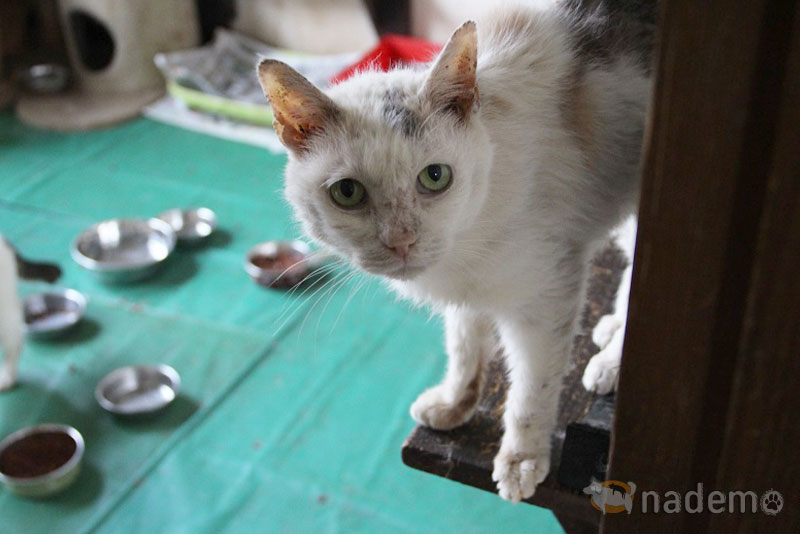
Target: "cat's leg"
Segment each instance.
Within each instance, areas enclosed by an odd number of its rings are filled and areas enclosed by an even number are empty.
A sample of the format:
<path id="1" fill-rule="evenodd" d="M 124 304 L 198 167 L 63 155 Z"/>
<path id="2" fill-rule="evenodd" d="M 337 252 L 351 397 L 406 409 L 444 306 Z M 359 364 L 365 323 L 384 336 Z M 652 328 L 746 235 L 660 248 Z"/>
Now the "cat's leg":
<path id="1" fill-rule="evenodd" d="M 500 449 L 494 461 L 493 479 L 497 482 L 498 492 L 502 498 L 515 502 L 532 496 L 537 485 L 547 476 L 550 466 L 551 438 L 555 424 L 563 376 L 567 365 L 573 322 L 577 308 L 577 294 L 574 303 L 553 303 L 553 317 L 561 317 L 559 324 L 525 320 L 521 318 L 505 318 L 498 321 L 501 342 L 504 346 L 510 381 L 504 413 L 504 432 Z M 563 304 L 570 304 L 565 310 Z"/>
<path id="2" fill-rule="evenodd" d="M 586 367 L 582 379 L 583 386 L 589 391 L 603 395 L 615 390 L 621 361 L 627 317 L 632 265 L 629 265 L 624 271 L 618 291 L 613 313 L 602 317 L 594 329 L 592 336 L 593 342 L 602 349 L 591 358 Z"/>
<path id="3" fill-rule="evenodd" d="M 482 385 L 484 363 L 494 347 L 494 334 L 493 325 L 488 317 L 464 308 L 451 306 L 445 311 L 446 343 L 448 362 L 446 374 L 441 383 L 423 392 L 411 406 L 410 413 L 418 423 L 439 430 L 448 430 L 466 423 L 473 415 L 479 399 Z"/>
<path id="4" fill-rule="evenodd" d="M 23 345 L 22 336 L 17 340 L 3 340 L 2 347 L 4 354 L 2 364 L 0 364 L 0 392 L 9 389 L 16 383 L 18 368 L 19 357 L 22 351 Z"/>
<path id="5" fill-rule="evenodd" d="M 24 339 L 24 323 L 21 306 L 17 293 L 16 259 L 13 251 L 0 236 L 0 350 L 3 354 L 3 359 L 0 363 L 0 391 L 8 389 L 16 382 L 19 357 L 23 347 Z"/>
<path id="6" fill-rule="evenodd" d="M 600 318 L 592 333 L 592 340 L 601 350 L 591 358 L 585 369 L 582 379 L 582 383 L 587 390 L 601 394 L 607 394 L 614 390 L 616 386 L 622 354 L 623 344 L 627 319 L 633 257 L 636 237 L 636 217 L 631 217 L 615 232 L 614 241 L 628 259 L 628 265 L 624 271 L 617 292 L 613 312 Z"/>

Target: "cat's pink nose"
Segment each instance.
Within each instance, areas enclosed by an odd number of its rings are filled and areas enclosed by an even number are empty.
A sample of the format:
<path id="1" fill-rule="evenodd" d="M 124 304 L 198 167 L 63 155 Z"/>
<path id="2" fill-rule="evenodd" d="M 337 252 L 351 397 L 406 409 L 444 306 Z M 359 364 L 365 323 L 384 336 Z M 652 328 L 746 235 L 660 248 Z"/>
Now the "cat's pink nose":
<path id="1" fill-rule="evenodd" d="M 391 250 L 401 258 L 406 259 L 410 252 L 411 247 L 416 243 L 417 237 L 413 232 L 403 232 L 390 235 L 384 242 L 385 246 Z"/>

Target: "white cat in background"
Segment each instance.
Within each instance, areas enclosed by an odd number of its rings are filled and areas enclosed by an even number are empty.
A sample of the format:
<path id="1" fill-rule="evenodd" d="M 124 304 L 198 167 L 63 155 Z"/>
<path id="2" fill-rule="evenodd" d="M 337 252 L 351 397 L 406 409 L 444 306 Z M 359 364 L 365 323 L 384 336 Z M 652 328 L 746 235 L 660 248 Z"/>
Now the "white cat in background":
<path id="1" fill-rule="evenodd" d="M 473 414 L 480 396 L 484 364 L 500 339 L 511 379 L 504 414 L 504 433 L 492 474 L 501 497 L 516 502 L 531 496 L 550 468 L 550 450 L 562 379 L 566 370 L 589 259 L 611 230 L 634 212 L 638 198 L 638 164 L 650 87 L 649 60 L 655 14 L 640 2 L 630 3 L 649 12 L 624 11 L 624 2 L 614 3 L 620 11 L 609 17 L 601 8 L 582 13 L 570 2 L 548 11 L 508 10 L 477 24 L 468 22 L 456 31 L 432 66 L 362 73 L 322 93 L 284 63 L 264 59 L 257 72 L 274 114 L 276 132 L 289 150 L 284 191 L 307 235 L 361 269 L 386 278 L 397 293 L 444 314 L 448 365 L 443 382 L 423 392 L 411 407 L 411 415 L 421 424 L 445 431 L 466 423 Z M 592 363 L 585 379 L 589 388 L 604 392 L 616 380 L 613 342 L 622 324 L 609 332 L 604 355 Z"/>
<path id="2" fill-rule="evenodd" d="M 56 264 L 34 262 L 27 260 L 19 255 L 0 234 L 0 349 L 3 354 L 3 359 L 0 363 L 0 391 L 8 390 L 16 383 L 19 359 L 24 344 L 25 330 L 23 311 L 17 292 L 18 278 L 33 280 L 40 280 L 52 283 L 61 276 L 61 269 Z"/>
<path id="3" fill-rule="evenodd" d="M 0 348 L 3 352 L 3 360 L 0 364 L 0 392 L 13 386 L 16 380 L 19 357 L 24 345 L 24 322 L 21 305 L 17 293 L 17 263 L 15 253 L 0 235 Z"/>

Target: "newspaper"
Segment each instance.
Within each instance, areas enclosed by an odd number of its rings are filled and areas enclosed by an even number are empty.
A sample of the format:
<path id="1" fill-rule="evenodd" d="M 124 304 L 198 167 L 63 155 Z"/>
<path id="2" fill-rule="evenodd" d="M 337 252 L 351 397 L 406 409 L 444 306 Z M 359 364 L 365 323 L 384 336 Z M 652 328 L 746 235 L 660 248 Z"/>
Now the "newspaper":
<path id="1" fill-rule="evenodd" d="M 154 59 L 156 65 L 163 74 L 169 87 L 174 84 L 182 88 L 208 95 L 233 103 L 244 103 L 266 108 L 267 104 L 256 75 L 255 66 L 261 58 L 277 59 L 290 65 L 318 87 L 325 88 L 336 74 L 359 59 L 362 53 L 354 53 L 331 55 L 313 55 L 271 47 L 257 41 L 223 28 L 217 28 L 212 44 L 195 49 L 157 54 Z M 150 118 L 192 130 L 265 147 L 273 151 L 283 150 L 271 128 L 242 121 L 233 120 L 222 111 L 214 113 L 203 112 L 200 105 L 195 102 L 192 110 L 187 103 L 174 95 L 169 94 L 145 109 L 144 114 Z"/>

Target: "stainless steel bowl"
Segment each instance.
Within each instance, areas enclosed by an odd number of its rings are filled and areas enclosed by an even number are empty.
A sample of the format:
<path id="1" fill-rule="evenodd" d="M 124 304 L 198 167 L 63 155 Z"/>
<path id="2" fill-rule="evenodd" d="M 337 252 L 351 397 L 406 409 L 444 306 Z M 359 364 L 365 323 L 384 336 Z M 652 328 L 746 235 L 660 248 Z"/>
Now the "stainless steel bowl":
<path id="1" fill-rule="evenodd" d="M 268 241 L 253 246 L 247 253 L 244 265 L 246 271 L 257 284 L 274 288 L 292 288 L 303 281 L 320 265 L 308 259 L 311 249 L 309 245 L 302 241 L 294 241 Z"/>
<path id="2" fill-rule="evenodd" d="M 82 267 L 94 273 L 102 279 L 109 282 L 128 282 L 142 279 L 154 273 L 158 266 L 166 260 L 175 247 L 176 237 L 173 228 L 161 219 L 112 219 L 95 224 L 80 234 L 73 243 L 71 253 L 74 260 Z"/>
<path id="3" fill-rule="evenodd" d="M 43 497 L 62 491 L 75 481 L 79 473 L 85 446 L 83 437 L 75 428 L 65 425 L 48 423 L 26 428 L 13 433 L 0 442 L 0 481 L 11 491 L 19 495 L 29 497 Z M 55 452 L 47 449 L 44 444 L 40 441 L 26 453 L 19 451 L 23 444 L 28 443 L 33 439 L 41 440 L 52 433 L 62 436 L 68 436 L 74 443 L 74 451 L 64 463 L 45 473 L 38 476 L 15 476 L 8 472 L 13 469 L 6 464 L 16 460 L 15 466 L 19 466 L 18 455 L 25 454 L 25 459 L 34 464 L 41 462 L 51 461 L 49 457 Z"/>
<path id="4" fill-rule="evenodd" d="M 46 94 L 56 93 L 62 91 L 67 87 L 69 80 L 69 71 L 67 67 L 63 65 L 55 63 L 43 63 L 30 66 L 22 75 L 22 80 L 27 89 L 35 93 Z"/>
<path id="5" fill-rule="evenodd" d="M 86 298 L 80 292 L 70 289 L 55 290 L 28 295 L 23 301 L 23 305 L 26 333 L 31 338 L 43 339 L 55 337 L 66 332 L 79 322 L 83 318 L 86 308 Z"/>
<path id="6" fill-rule="evenodd" d="M 106 375 L 98 384 L 95 390 L 95 397 L 102 408 L 114 414 L 128 416 L 150 414 L 164 408 L 174 400 L 180 388 L 180 377 L 175 369 L 167 365 L 138 365 L 119 368 Z"/>
<path id="7" fill-rule="evenodd" d="M 211 209 L 202 207 L 182 210 L 180 209 L 174 209 L 168 210 L 160 214 L 158 218 L 166 222 L 172 227 L 175 232 L 179 242 L 187 244 L 193 244 L 198 242 L 211 235 L 217 227 L 217 218 L 215 213 Z"/>

